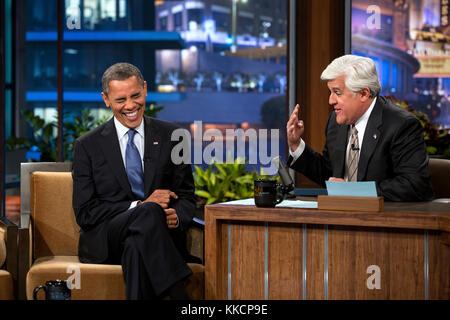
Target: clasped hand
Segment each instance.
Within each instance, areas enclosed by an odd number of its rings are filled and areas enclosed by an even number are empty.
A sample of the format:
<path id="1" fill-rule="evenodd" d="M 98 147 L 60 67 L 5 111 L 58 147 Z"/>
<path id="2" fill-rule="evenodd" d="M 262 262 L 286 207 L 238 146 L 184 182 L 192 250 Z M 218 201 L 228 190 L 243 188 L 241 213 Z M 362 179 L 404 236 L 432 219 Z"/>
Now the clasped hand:
<path id="1" fill-rule="evenodd" d="M 154 202 L 160 205 L 164 210 L 166 214 L 166 221 L 170 230 L 176 227 L 178 222 L 178 217 L 175 208 L 169 208 L 169 204 L 171 199 L 178 199 L 178 197 L 175 193 L 170 190 L 162 189 L 157 189 L 145 200 L 142 202 Z"/>

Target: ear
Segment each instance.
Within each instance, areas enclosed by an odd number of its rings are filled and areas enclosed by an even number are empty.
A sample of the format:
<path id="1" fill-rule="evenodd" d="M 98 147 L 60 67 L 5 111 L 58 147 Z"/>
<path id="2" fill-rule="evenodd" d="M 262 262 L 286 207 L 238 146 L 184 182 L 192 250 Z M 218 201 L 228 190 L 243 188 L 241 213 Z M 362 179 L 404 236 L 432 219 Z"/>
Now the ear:
<path id="1" fill-rule="evenodd" d="M 107 94 L 106 95 L 103 91 L 101 94 L 103 99 L 106 106 L 107 107 L 109 108 L 110 106 L 110 104 Z"/>
<path id="2" fill-rule="evenodd" d="M 147 84 L 145 80 L 144 83 L 144 96 L 147 97 Z"/>
<path id="3" fill-rule="evenodd" d="M 361 89 L 359 93 L 361 98 L 360 98 L 362 102 L 364 102 L 370 99 L 370 89 L 368 87 L 364 87 L 366 88 Z"/>

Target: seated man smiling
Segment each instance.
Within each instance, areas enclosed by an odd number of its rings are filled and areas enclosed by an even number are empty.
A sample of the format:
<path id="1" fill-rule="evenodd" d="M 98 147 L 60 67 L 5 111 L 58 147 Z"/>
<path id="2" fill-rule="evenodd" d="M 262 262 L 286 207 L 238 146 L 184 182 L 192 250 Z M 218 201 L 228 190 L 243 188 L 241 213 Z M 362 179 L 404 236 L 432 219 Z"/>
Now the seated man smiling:
<path id="1" fill-rule="evenodd" d="M 195 211 L 196 204 L 191 166 L 184 164 L 175 165 L 171 160 L 171 151 L 176 141 L 171 142 L 171 134 L 177 127 L 170 123 L 144 116 L 145 102 L 147 94 L 147 86 L 140 71 L 133 65 L 126 63 L 119 63 L 107 68 L 102 79 L 103 90 L 102 96 L 107 107 L 111 108 L 114 115 L 112 119 L 78 138 L 75 143 L 73 170 L 74 189 L 73 194 L 73 206 L 78 224 L 81 228 L 79 243 L 79 257 L 82 262 L 95 263 L 121 264 L 126 285 L 127 299 L 157 299 L 168 295 L 173 299 L 188 299 L 183 281 L 192 273 L 185 261 L 188 255 L 186 247 L 186 232 L 190 225 Z"/>

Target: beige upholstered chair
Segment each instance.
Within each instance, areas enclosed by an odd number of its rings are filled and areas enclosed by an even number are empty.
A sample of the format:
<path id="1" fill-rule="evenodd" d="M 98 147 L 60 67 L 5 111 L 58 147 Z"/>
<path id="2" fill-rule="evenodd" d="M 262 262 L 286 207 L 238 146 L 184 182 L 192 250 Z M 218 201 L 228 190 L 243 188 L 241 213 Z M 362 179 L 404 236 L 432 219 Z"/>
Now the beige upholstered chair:
<path id="1" fill-rule="evenodd" d="M 0 300 L 11 300 L 15 299 L 14 286 L 14 278 L 16 277 L 17 269 L 17 227 L 5 219 L 0 221 Z"/>
<path id="2" fill-rule="evenodd" d="M 103 300 L 112 299 L 125 299 L 125 286 L 120 265 L 86 264 L 80 262 L 77 255 L 78 249 L 78 236 L 79 228 L 76 223 L 72 205 L 72 195 L 73 185 L 71 172 L 51 172 L 33 171 L 30 176 L 30 193 L 29 240 L 30 246 L 29 269 L 26 275 L 26 298 L 33 299 L 33 290 L 36 286 L 45 284 L 47 280 L 69 280 L 72 284 L 72 299 L 80 299 L 84 300 L 99 299 Z M 204 266 L 199 264 L 188 264 L 194 273 L 187 281 L 187 291 L 192 299 L 204 299 Z"/>
<path id="3" fill-rule="evenodd" d="M 445 202 L 450 202 L 450 159 L 445 159 L 429 158 L 429 167 L 431 179 L 431 183 L 435 194 L 436 201 Z"/>

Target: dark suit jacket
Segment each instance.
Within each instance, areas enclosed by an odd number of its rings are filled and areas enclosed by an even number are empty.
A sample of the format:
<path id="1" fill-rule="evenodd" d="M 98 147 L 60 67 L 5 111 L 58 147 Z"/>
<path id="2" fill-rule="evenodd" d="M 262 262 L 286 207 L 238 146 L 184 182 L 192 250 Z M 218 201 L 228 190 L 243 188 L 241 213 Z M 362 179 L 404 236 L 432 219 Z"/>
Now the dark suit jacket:
<path id="1" fill-rule="evenodd" d="M 358 181 L 376 181 L 378 195 L 389 201 L 427 201 L 433 199 L 433 194 L 428 167 L 428 158 L 423 136 L 423 130 L 419 121 L 409 112 L 395 105 L 383 97 L 379 96 L 368 121 L 360 153 L 357 178 Z M 332 177 L 344 178 L 346 150 L 348 142 L 348 132 L 349 126 L 337 124 L 335 112 L 332 112 L 328 120 L 326 128 L 326 142 L 322 156 L 306 144 L 303 154 L 290 166 L 324 187 L 325 181 Z M 292 157 L 288 158 L 288 164 L 292 163 Z"/>
<path id="2" fill-rule="evenodd" d="M 132 201 L 144 199 L 136 199 L 129 184 L 125 167 L 122 158 L 118 139 L 113 119 L 85 134 L 76 140 L 74 149 L 73 176 L 74 185 L 73 192 L 73 206 L 77 222 L 81 229 L 79 244 L 79 255 L 81 262 L 100 263 L 105 261 L 108 253 L 106 224 L 113 217 L 128 210 Z M 190 165 L 186 164 L 175 165 L 171 160 L 172 147 L 179 142 L 171 140 L 172 131 L 177 128 L 174 124 L 144 116 L 145 130 L 144 172 L 145 194 L 146 199 L 156 189 L 169 189 L 175 192 L 179 198 L 171 201 L 170 206 L 176 210 L 180 223 L 179 227 L 170 231 L 177 239 L 183 239 L 194 215 L 196 204 L 194 193 L 194 184 Z M 180 251 L 183 243 L 176 243 Z"/>

